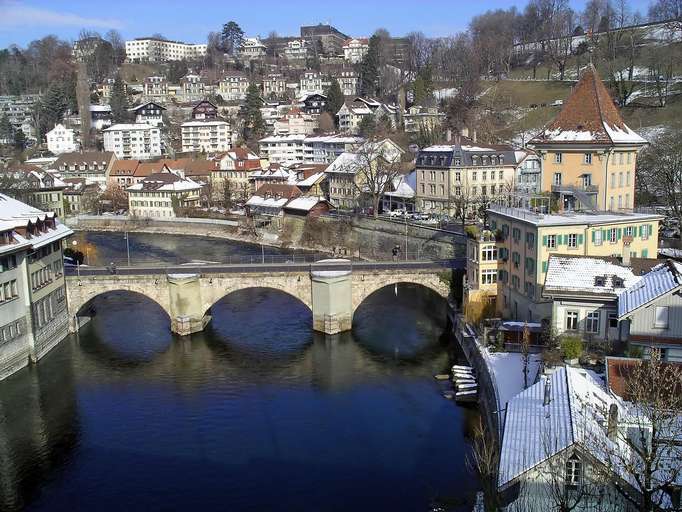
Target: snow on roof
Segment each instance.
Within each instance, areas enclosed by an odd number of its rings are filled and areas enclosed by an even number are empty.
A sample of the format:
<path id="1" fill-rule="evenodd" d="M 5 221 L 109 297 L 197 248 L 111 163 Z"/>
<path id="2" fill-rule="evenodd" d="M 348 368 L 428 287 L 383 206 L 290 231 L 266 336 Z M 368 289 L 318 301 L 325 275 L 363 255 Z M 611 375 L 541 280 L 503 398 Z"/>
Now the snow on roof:
<path id="1" fill-rule="evenodd" d="M 322 172 L 315 173 L 306 178 L 302 180 L 297 182 L 297 186 L 309 187 L 314 185 L 319 179 L 325 175 L 325 171 L 320 171 Z"/>
<path id="2" fill-rule="evenodd" d="M 618 308 L 619 320 L 629 315 L 634 311 L 660 297 L 682 286 L 682 264 L 672 260 L 667 260 L 666 262 L 656 266 L 648 273 L 641 277 L 641 279 L 621 293 L 618 299 Z"/>
<path id="3" fill-rule="evenodd" d="M 360 163 L 359 162 L 359 156 L 357 153 L 349 152 L 345 152 L 340 155 L 327 167 L 326 172 L 329 173 L 350 173 L 354 174 L 358 172 Z"/>
<path id="4" fill-rule="evenodd" d="M 225 121 L 215 120 L 207 121 L 195 120 L 193 121 L 189 121 L 181 123 L 181 127 L 190 127 L 197 126 L 195 127 L 208 126 L 229 126 L 229 123 Z"/>
<path id="5" fill-rule="evenodd" d="M 492 203 L 487 211 L 499 214 L 539 226 L 552 226 L 575 225 L 597 225 L 623 223 L 638 223 L 656 221 L 661 221 L 664 217 L 660 215 L 637 213 L 620 213 L 602 212 L 590 213 L 590 212 L 578 213 L 544 214 L 536 213 L 526 209 L 509 207 Z"/>
<path id="6" fill-rule="evenodd" d="M 313 196 L 303 196 L 291 200 L 285 205 L 285 209 L 290 209 L 308 212 L 318 204 L 321 202 L 326 202 L 325 198 L 321 197 Z"/>
<path id="7" fill-rule="evenodd" d="M 508 402 L 500 457 L 498 486 L 507 487 L 523 474 L 565 449 L 577 444 L 607 465 L 608 456 L 605 449 L 613 443 L 607 438 L 605 427 L 610 406 L 614 403 L 619 409 L 625 409 L 623 402 L 618 398 L 608 393 L 598 381 L 585 370 L 569 367 L 561 367 L 545 378 L 520 393 Z M 543 405 L 547 378 L 549 382 L 549 404 Z"/>
<path id="8" fill-rule="evenodd" d="M 551 255 L 549 260 L 543 294 L 554 295 L 568 292 L 573 293 L 610 294 L 617 295 L 623 292 L 625 288 L 634 285 L 642 278 L 635 275 L 630 268 L 618 265 L 599 258 L 563 256 Z M 618 286 L 617 280 L 621 280 Z"/>
<path id="9" fill-rule="evenodd" d="M 103 132 L 113 131 L 128 130 L 146 130 L 157 129 L 152 126 L 147 124 L 137 123 L 119 123 L 112 126 L 103 130 Z"/>
<path id="10" fill-rule="evenodd" d="M 278 197 L 280 198 L 271 197 L 267 198 L 255 195 L 247 200 L 246 205 L 249 206 L 270 207 L 275 208 L 282 208 L 286 204 L 289 199 L 286 197 Z"/>

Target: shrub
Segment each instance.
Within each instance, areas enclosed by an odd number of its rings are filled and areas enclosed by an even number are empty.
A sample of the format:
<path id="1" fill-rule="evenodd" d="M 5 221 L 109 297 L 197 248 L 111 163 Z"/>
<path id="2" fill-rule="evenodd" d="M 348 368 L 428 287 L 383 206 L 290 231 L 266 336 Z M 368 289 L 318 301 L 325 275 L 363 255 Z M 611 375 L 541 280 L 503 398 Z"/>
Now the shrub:
<path id="1" fill-rule="evenodd" d="M 583 352 L 583 343 L 581 338 L 573 336 L 567 336 L 562 338 L 561 343 L 561 350 L 565 359 L 576 359 L 580 357 Z"/>
<path id="2" fill-rule="evenodd" d="M 480 230 L 477 226 L 473 225 L 470 225 L 465 227 L 465 232 L 468 238 L 474 239 L 478 239 L 480 236 Z"/>

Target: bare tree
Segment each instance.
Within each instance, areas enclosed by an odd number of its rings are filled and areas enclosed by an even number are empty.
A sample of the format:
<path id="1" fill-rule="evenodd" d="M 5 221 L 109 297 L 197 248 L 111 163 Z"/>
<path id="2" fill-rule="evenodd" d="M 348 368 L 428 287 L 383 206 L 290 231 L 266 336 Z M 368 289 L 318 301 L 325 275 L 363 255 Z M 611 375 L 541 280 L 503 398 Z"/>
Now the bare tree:
<path id="1" fill-rule="evenodd" d="M 638 161 L 636 173 L 636 183 L 639 182 L 638 189 L 641 193 L 643 189 L 670 209 L 670 214 L 682 222 L 682 142 L 674 129 L 658 136 L 643 152 Z"/>

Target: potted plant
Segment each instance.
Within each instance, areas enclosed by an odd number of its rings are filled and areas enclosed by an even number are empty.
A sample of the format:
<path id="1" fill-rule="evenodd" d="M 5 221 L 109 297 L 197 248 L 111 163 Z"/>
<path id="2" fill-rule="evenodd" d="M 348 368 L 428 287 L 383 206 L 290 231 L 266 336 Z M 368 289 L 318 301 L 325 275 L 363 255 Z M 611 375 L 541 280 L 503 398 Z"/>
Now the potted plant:
<path id="1" fill-rule="evenodd" d="M 561 349 L 565 363 L 571 365 L 576 365 L 579 363 L 579 359 L 583 352 L 583 343 L 581 338 L 577 336 L 564 336 L 561 341 Z"/>

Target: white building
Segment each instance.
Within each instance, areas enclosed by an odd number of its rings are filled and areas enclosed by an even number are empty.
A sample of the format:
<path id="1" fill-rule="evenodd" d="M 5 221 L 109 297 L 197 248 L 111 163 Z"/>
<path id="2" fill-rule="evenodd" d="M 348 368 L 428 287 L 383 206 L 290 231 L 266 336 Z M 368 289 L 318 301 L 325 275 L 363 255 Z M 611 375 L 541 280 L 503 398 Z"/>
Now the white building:
<path id="1" fill-rule="evenodd" d="M 305 96 L 315 94 L 323 94 L 324 91 L 330 84 L 320 72 L 308 71 L 301 75 L 299 83 L 299 92 L 301 96 Z"/>
<path id="2" fill-rule="evenodd" d="M 146 124 L 116 124 L 104 130 L 104 145 L 105 151 L 111 151 L 120 159 L 138 159 L 143 160 L 150 159 L 161 156 L 162 152 L 161 145 L 161 136 L 160 129 Z"/>
<path id="3" fill-rule="evenodd" d="M 168 94 L 168 84 L 166 78 L 162 76 L 149 76 L 144 79 L 143 86 L 143 92 L 145 97 L 159 101 L 164 101 Z"/>
<path id="4" fill-rule="evenodd" d="M 399 107 L 392 105 L 385 104 L 376 100 L 358 97 L 351 102 L 345 102 L 337 113 L 340 131 L 347 133 L 358 133 L 362 120 L 367 117 L 372 116 L 378 121 L 383 116 L 390 122 L 391 126 L 395 128 L 398 122 L 398 115 Z"/>
<path id="5" fill-rule="evenodd" d="M 275 135 L 261 139 L 259 142 L 260 155 L 262 159 L 268 160 L 272 164 L 291 165 L 297 163 L 303 163 L 303 143 L 305 139 L 305 135 Z"/>
<path id="6" fill-rule="evenodd" d="M 299 107 L 293 107 L 283 116 L 275 121 L 274 126 L 274 135 L 312 135 L 318 126 L 317 116 L 304 114 Z"/>
<path id="7" fill-rule="evenodd" d="M 335 77 L 341 89 L 344 96 L 354 96 L 360 94 L 360 77 L 358 71 L 348 70 L 344 70 L 337 74 Z"/>
<path id="8" fill-rule="evenodd" d="M 252 38 L 245 38 L 239 50 L 239 55 L 241 59 L 249 61 L 252 60 L 259 60 L 265 57 L 267 49 L 266 44 L 265 46 L 257 36 Z"/>
<path id="9" fill-rule="evenodd" d="M 153 38 L 140 38 L 125 42 L 127 60 L 131 62 L 160 62 L 178 60 L 188 60 L 200 58 L 206 55 L 207 48 L 207 44 L 192 44 L 176 41 L 165 40 Z"/>
<path id="10" fill-rule="evenodd" d="M 185 178 L 169 170 L 166 166 L 164 171 L 152 174 L 139 182 L 127 188 L 130 214 L 136 217 L 161 218 L 175 218 L 178 208 L 198 207 L 200 203 L 200 192 L 203 185 L 189 178 Z"/>
<path id="11" fill-rule="evenodd" d="M 186 101 L 195 101 L 203 99 L 205 95 L 205 85 L 200 75 L 192 74 L 188 74 L 180 79 L 180 83 L 182 90 L 183 99 Z"/>
<path id="12" fill-rule="evenodd" d="M 364 138 L 338 135 L 318 136 L 309 137 L 294 134 L 296 135 L 275 135 L 259 140 L 259 146 L 261 158 L 273 164 L 279 164 L 287 166 L 295 164 L 330 164 L 342 153 L 355 150 L 364 142 Z"/>
<path id="13" fill-rule="evenodd" d="M 290 60 L 305 60 L 308 55 L 308 45 L 306 40 L 297 40 L 299 39 L 287 42 L 287 46 L 284 51 L 286 58 Z"/>
<path id="14" fill-rule="evenodd" d="M 46 133 L 47 145 L 49 151 L 56 155 L 64 153 L 76 151 L 78 146 L 75 137 L 74 130 L 65 128 L 62 124 L 57 124 L 53 129 Z"/>
<path id="15" fill-rule="evenodd" d="M 344 59 L 348 62 L 354 64 L 362 62 L 362 61 L 368 52 L 369 48 L 369 40 L 366 38 L 354 38 L 346 41 L 343 45 Z"/>
<path id="16" fill-rule="evenodd" d="M 287 89 L 287 83 L 285 78 L 280 74 L 270 74 L 264 78 L 262 84 L 262 89 L 264 98 L 269 98 L 273 96 L 278 97 L 282 97 L 286 95 Z"/>
<path id="17" fill-rule="evenodd" d="M 230 126 L 228 122 L 220 120 L 194 120 L 186 122 L 181 125 L 182 149 L 183 152 L 205 152 L 212 153 L 220 151 L 229 151 L 232 146 L 232 134 Z"/>

